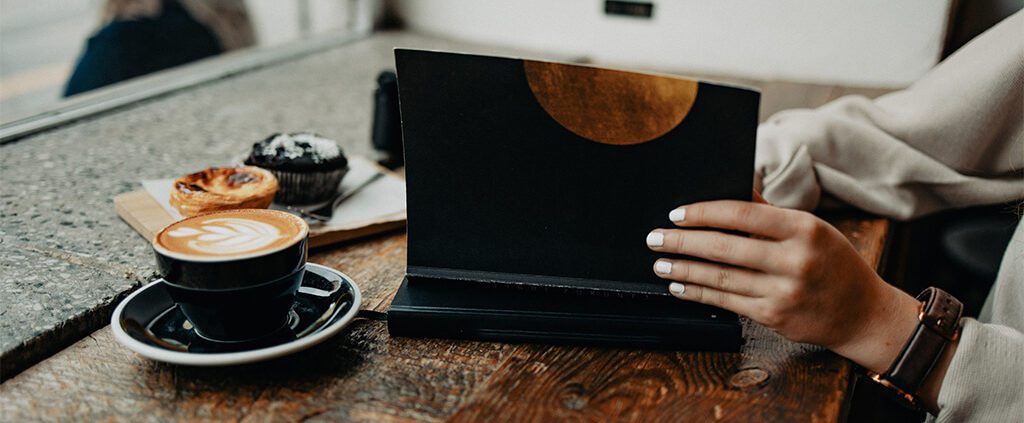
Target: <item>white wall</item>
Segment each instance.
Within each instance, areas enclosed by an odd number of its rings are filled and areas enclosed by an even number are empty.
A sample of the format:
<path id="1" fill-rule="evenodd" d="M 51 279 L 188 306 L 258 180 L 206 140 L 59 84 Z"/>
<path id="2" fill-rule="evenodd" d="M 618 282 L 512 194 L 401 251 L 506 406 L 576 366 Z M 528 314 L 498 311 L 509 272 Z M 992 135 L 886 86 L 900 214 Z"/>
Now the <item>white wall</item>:
<path id="1" fill-rule="evenodd" d="M 411 29 L 449 37 L 577 56 L 584 56 L 599 64 L 675 72 L 734 76 L 762 80 L 783 80 L 883 87 L 907 86 L 937 62 L 940 55 L 950 0 L 754 0 L 654 0 L 654 14 L 651 20 L 604 15 L 604 0 L 396 0 L 395 10 Z"/>
<path id="2" fill-rule="evenodd" d="M 332 31 L 347 30 L 357 32 L 365 32 L 372 29 L 372 22 L 379 6 L 379 0 L 245 0 L 256 33 L 258 46 L 270 46 L 293 42 L 304 37 L 314 36 Z M 303 21 L 307 21 L 308 27 L 303 28 Z M 309 16 L 302 16 L 305 12 Z"/>

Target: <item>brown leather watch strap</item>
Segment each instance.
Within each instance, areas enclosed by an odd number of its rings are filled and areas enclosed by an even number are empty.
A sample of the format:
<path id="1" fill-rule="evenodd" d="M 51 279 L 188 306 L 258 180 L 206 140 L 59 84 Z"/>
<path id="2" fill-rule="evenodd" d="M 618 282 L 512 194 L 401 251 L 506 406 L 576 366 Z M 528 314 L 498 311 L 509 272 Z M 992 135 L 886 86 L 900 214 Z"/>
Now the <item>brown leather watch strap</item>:
<path id="1" fill-rule="evenodd" d="M 947 344 L 957 336 L 962 309 L 962 304 L 954 297 L 938 288 L 930 287 L 918 295 L 917 299 L 922 301 L 922 307 L 919 317 L 920 322 L 896 359 L 882 378 L 886 379 L 906 393 L 916 394 Z"/>

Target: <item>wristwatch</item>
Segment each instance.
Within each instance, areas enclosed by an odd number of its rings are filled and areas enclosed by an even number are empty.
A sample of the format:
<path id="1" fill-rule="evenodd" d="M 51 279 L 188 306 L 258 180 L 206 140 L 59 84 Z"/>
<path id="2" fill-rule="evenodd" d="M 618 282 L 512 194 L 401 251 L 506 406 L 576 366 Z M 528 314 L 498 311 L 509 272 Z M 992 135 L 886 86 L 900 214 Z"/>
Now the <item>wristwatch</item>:
<path id="1" fill-rule="evenodd" d="M 960 322 L 963 307 L 961 302 L 941 289 L 930 287 L 921 292 L 916 298 L 921 302 L 917 326 L 897 357 L 887 371 L 881 375 L 871 372 L 867 372 L 871 379 L 892 391 L 907 405 L 917 409 L 921 408 L 917 399 L 920 388 L 947 345 L 959 336 Z"/>

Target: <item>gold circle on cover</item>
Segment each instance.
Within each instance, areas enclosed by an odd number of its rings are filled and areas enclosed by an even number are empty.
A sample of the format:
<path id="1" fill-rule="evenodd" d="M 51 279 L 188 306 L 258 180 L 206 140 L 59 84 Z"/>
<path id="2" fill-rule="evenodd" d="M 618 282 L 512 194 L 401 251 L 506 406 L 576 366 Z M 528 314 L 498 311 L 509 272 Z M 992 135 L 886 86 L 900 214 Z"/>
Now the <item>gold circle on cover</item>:
<path id="1" fill-rule="evenodd" d="M 695 102 L 698 89 L 698 81 L 667 76 L 645 74 L 575 65 L 524 60 L 525 74 L 532 93 L 546 112 L 556 121 L 570 131 L 589 140 L 604 144 L 619 145 L 640 144 L 657 138 L 667 133 L 684 120 Z"/>

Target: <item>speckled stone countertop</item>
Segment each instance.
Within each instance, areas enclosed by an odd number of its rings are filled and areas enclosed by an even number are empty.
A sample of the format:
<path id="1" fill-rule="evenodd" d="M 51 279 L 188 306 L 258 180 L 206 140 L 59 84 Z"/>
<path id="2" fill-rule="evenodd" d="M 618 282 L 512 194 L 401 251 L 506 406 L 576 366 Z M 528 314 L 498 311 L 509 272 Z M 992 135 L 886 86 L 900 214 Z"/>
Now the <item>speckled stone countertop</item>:
<path id="1" fill-rule="evenodd" d="M 392 47 L 411 47 L 499 54 L 518 54 L 509 50 L 438 39 L 404 32 L 382 33 L 297 60 L 262 68 L 144 101 L 0 146 L 0 359 L 4 380 L 106 324 L 117 301 L 155 275 L 149 244 L 116 215 L 111 199 L 118 194 L 139 189 L 139 180 L 174 177 L 213 165 L 225 165 L 246 152 L 251 144 L 274 132 L 312 130 L 339 141 L 347 153 L 374 157 L 369 138 L 376 76 L 382 69 L 393 69 Z"/>

